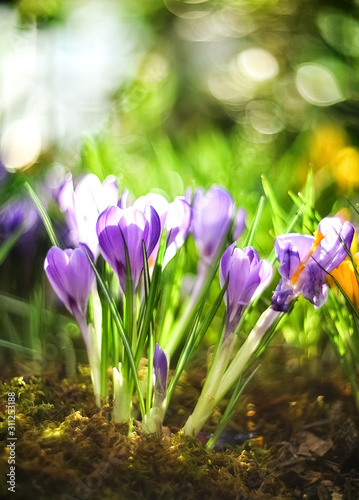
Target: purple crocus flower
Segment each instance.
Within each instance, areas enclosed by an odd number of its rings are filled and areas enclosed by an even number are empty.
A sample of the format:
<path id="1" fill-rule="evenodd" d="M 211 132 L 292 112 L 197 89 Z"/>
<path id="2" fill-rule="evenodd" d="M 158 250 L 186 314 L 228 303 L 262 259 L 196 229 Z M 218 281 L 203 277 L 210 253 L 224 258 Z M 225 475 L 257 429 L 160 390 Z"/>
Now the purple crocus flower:
<path id="1" fill-rule="evenodd" d="M 167 358 L 164 352 L 157 342 L 156 344 L 154 356 L 153 365 L 155 384 L 155 392 L 160 393 L 164 396 L 166 391 L 167 381 L 167 375 L 168 367 Z"/>
<path id="2" fill-rule="evenodd" d="M 192 215 L 192 210 L 189 204 L 181 197 L 177 197 L 173 202 L 169 204 L 165 224 L 168 235 L 167 247 L 164 259 L 163 266 L 164 266 L 173 258 L 177 251 L 184 243 L 187 237 L 191 225 Z"/>
<path id="3" fill-rule="evenodd" d="M 160 220 L 156 211 L 151 206 L 143 212 L 132 207 L 123 210 L 116 206 L 110 206 L 99 217 L 97 223 L 96 228 L 100 249 L 103 256 L 117 275 L 123 292 L 125 293 L 126 289 L 126 260 L 124 242 L 125 241 L 128 251 L 130 263 L 133 286 L 133 293 L 137 292 L 141 274 L 143 269 L 143 260 L 142 241 L 144 241 L 147 255 L 151 254 L 157 242 L 160 235 Z"/>
<path id="4" fill-rule="evenodd" d="M 19 230 L 21 233 L 18 243 L 20 252 L 26 254 L 28 259 L 35 250 L 35 233 L 38 226 L 39 218 L 38 213 L 33 203 L 28 198 L 20 198 L 9 201 L 0 208 L 0 243 L 10 237 L 15 232 Z"/>
<path id="5" fill-rule="evenodd" d="M 328 294 L 328 288 L 325 282 L 325 276 L 338 266 L 347 257 L 347 251 L 351 245 L 354 234 L 354 227 L 348 222 L 342 223 L 339 217 L 327 217 L 320 222 L 314 236 L 304 235 L 294 233 L 278 236 L 275 241 L 275 249 L 276 257 L 280 264 L 278 268 L 281 278 L 272 298 L 272 308 L 278 311 L 287 311 L 288 304 L 301 294 L 317 308 L 321 307 L 326 301 Z"/>
<path id="6" fill-rule="evenodd" d="M 231 195 L 224 189 L 218 186 L 214 185 L 206 192 L 200 187 L 195 191 L 193 199 L 193 214 L 191 230 L 196 244 L 197 250 L 200 256 L 207 265 L 211 263 L 215 257 L 232 223 L 235 211 L 235 206 Z"/>
<path id="7" fill-rule="evenodd" d="M 235 242 L 227 248 L 221 259 L 219 269 L 219 275 L 222 288 L 228 276 L 228 286 L 224 296 L 224 300 L 227 309 L 226 311 L 225 338 L 229 335 L 234 332 L 238 324 L 244 308 L 256 299 L 270 283 L 273 273 L 273 269 L 269 262 L 265 260 L 260 260 L 257 251 L 252 247 L 247 247 L 242 250 L 236 247 Z"/>
<path id="8" fill-rule="evenodd" d="M 133 206 L 143 211 L 150 206 L 154 208 L 160 217 L 161 227 L 161 232 L 165 228 L 168 234 L 168 238 L 166 251 L 163 264 L 163 267 L 173 258 L 177 251 L 184 243 L 187 237 L 190 227 L 192 214 L 190 205 L 181 197 L 177 197 L 171 204 L 162 195 L 154 193 L 150 193 L 137 199 Z M 150 268 L 153 268 L 157 256 L 159 245 L 158 241 L 149 259 Z"/>
<path id="9" fill-rule="evenodd" d="M 95 174 L 89 174 L 82 178 L 74 190 L 73 182 L 71 174 L 68 174 L 65 180 L 59 190 L 58 201 L 61 211 L 64 212 L 66 221 L 69 231 L 69 244 L 77 246 L 81 243 L 85 243 L 91 250 L 96 257 L 98 254 L 98 241 L 96 233 L 96 224 L 99 216 L 108 206 L 117 204 L 118 200 L 118 187 L 117 182 L 114 176 L 108 176 L 102 184 Z"/>
<path id="10" fill-rule="evenodd" d="M 70 249 L 63 250 L 57 247 L 51 247 L 47 254 L 44 265 L 44 269 L 52 287 L 57 295 L 79 324 L 85 342 L 87 345 L 87 323 L 86 318 L 87 304 L 91 288 L 95 278 L 94 273 L 89 263 L 84 248 Z"/>

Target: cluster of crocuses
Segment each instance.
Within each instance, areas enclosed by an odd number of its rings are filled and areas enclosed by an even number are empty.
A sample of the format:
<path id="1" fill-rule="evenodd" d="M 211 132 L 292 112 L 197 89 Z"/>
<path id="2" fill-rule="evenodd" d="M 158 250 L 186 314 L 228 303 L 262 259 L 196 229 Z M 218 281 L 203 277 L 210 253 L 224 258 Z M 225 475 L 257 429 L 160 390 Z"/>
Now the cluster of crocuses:
<path id="1" fill-rule="evenodd" d="M 353 226 L 334 217 L 323 219 L 314 236 L 288 234 L 275 238 L 275 248 L 281 279 L 275 290 L 270 307 L 262 314 L 242 345 L 237 334 L 243 326 L 247 311 L 272 281 L 273 267 L 267 260 L 261 260 L 254 247 L 237 248 L 236 242 L 245 229 L 245 214 L 243 209 L 237 209 L 231 195 L 223 187 L 213 186 L 206 192 L 200 188 L 170 202 L 162 194 L 147 194 L 130 203 L 128 193 L 123 192 L 120 197 L 116 180 L 110 177 L 102 183 L 95 175 L 87 175 L 74 188 L 71 176 L 67 177 L 59 192 L 58 200 L 68 226 L 67 240 L 72 249 L 50 248 L 45 263 L 45 270 L 52 287 L 79 324 L 88 351 L 94 389 L 99 406 L 108 395 L 108 367 L 112 368 L 113 380 L 114 417 L 118 420 L 129 420 L 137 409 L 131 406 L 135 392 L 144 427 L 150 433 L 160 428 L 176 384 L 186 364 L 196 350 L 224 299 L 226 309 L 204 386 L 196 407 L 184 426 L 185 433 L 194 435 L 200 430 L 219 401 L 243 375 L 280 318 L 301 294 L 318 308 L 327 298 L 326 276 L 345 259 L 353 237 Z M 188 298 L 180 305 L 180 291 L 185 268 L 186 241 L 190 234 L 194 239 L 198 254 L 198 271 Z M 218 267 L 221 290 L 215 301 L 204 307 Z M 169 366 L 175 350 L 179 350 L 179 356 L 172 377 L 168 380 Z M 172 259 L 177 259 L 168 275 L 164 269 Z M 169 289 L 166 301 L 165 284 Z"/>

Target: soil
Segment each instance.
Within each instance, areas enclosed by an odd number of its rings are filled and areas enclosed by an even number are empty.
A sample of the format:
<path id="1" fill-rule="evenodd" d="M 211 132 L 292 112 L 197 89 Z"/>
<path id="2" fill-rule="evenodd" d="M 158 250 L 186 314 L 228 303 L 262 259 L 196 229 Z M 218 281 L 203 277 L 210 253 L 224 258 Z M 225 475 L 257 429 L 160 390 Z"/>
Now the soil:
<path id="1" fill-rule="evenodd" d="M 357 410 L 340 368 L 314 359 L 298 360 L 288 349 L 276 348 L 269 350 L 241 400 L 230 427 L 221 437 L 215 450 L 208 451 L 204 445 L 220 418 L 226 401 L 216 410 L 197 439 L 184 436 L 180 431 L 196 401 L 205 375 L 203 359 L 194 364 L 183 375 L 165 420 L 162 435 L 147 436 L 143 433 L 139 422 L 135 421 L 129 433 L 128 425 L 114 423 L 111 419 L 111 403 L 98 410 L 93 397 L 88 367 L 79 365 L 78 373 L 70 378 L 59 377 L 60 367 L 40 376 L 15 377 L 0 385 L 1 498 L 9 498 L 7 476 L 9 472 L 6 409 L 7 393 L 13 391 L 16 395 L 16 499 L 48 500 L 116 500 L 215 500 L 219 499 L 238 500 L 297 499 L 316 500 L 359 500 L 359 435 Z"/>

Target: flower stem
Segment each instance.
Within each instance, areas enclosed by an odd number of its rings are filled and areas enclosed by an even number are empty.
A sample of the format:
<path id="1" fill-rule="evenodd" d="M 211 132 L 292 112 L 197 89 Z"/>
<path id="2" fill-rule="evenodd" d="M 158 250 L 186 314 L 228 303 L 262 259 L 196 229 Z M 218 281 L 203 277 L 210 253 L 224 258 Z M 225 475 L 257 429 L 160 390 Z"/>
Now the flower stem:
<path id="1" fill-rule="evenodd" d="M 194 288 L 188 301 L 185 306 L 185 308 L 180 317 L 180 320 L 175 325 L 168 339 L 167 345 L 164 345 L 164 349 L 168 358 L 170 359 L 179 345 L 181 341 L 185 331 L 189 325 L 202 298 L 202 293 L 205 288 L 206 281 L 209 273 L 209 266 L 201 266 L 199 270 Z"/>
<path id="2" fill-rule="evenodd" d="M 247 367 L 253 355 L 255 355 L 265 334 L 270 328 L 281 313 L 269 307 L 261 316 L 246 340 L 232 360 L 227 368 L 230 357 L 236 338 L 234 334 L 230 335 L 222 345 L 218 354 L 212 365 L 200 396 L 193 412 L 188 419 L 184 427 L 185 434 L 192 435 L 197 435 L 215 407 L 235 382 L 243 373 Z"/>

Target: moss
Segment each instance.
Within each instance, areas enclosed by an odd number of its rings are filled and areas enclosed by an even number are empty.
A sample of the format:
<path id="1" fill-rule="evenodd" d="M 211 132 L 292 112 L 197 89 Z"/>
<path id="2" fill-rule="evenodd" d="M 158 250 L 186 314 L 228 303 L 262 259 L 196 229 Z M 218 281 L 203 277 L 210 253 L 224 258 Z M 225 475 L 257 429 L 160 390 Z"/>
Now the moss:
<path id="1" fill-rule="evenodd" d="M 329 390 L 327 377 L 325 386 L 308 378 L 305 387 L 295 374 L 286 374 L 286 390 L 275 382 L 279 376 L 268 371 L 268 377 L 255 378 L 241 402 L 232 424 L 233 431 L 248 438 L 250 432 L 255 434 L 256 438 L 235 446 L 228 442 L 225 449 L 208 451 L 199 440 L 183 435 L 178 431 L 193 407 L 204 376 L 203 369 L 195 369 L 183 375 L 170 407 L 166 423 L 170 429 L 161 437 L 144 435 L 139 423 L 135 421 L 132 433 L 128 436 L 128 426 L 111 422 L 111 405 L 106 405 L 100 410 L 95 406 L 88 368 L 81 366 L 78 374 L 71 379 L 58 380 L 56 375 L 24 379 L 16 378 L 0 385 L 2 422 L 0 428 L 1 437 L 6 437 L 6 394 L 10 391 L 16 393 L 16 497 L 22 499 L 33 498 L 55 500 L 90 498 L 94 500 L 195 500 L 199 499 L 258 500 L 302 498 L 303 491 L 312 499 L 328 488 L 327 479 L 331 473 L 335 492 L 351 488 L 353 498 L 359 495 L 358 478 L 335 457 L 339 446 L 328 447 L 328 460 L 316 455 L 300 456 L 301 435 L 299 431 L 309 427 L 320 439 L 335 442 L 334 435 L 353 413 L 352 399 L 336 385 L 333 390 Z M 216 409 L 203 431 L 209 434 L 223 411 L 224 403 Z M 347 459 L 349 468 L 356 455 L 357 443 L 353 430 L 350 437 L 352 450 Z M 1 453 L 0 462 L 2 468 L 8 469 L 5 441 L 0 444 Z M 6 494 L 6 485 L 2 478 L 0 494 Z"/>

